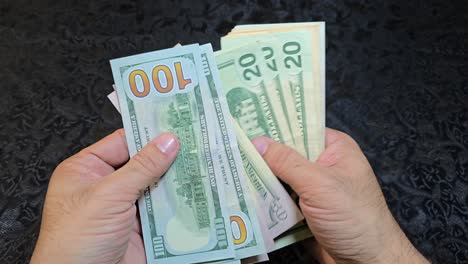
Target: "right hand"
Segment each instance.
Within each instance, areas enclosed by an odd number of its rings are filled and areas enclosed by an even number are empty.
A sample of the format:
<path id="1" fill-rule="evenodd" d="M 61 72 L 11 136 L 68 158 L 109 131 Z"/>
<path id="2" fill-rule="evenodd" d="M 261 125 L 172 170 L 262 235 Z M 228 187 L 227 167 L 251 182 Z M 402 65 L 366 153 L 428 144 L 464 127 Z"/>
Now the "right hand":
<path id="1" fill-rule="evenodd" d="M 323 263 L 429 263 L 412 245 L 394 219 L 388 208 L 382 192 L 371 167 L 357 143 L 350 137 L 344 133 L 331 129 L 327 129 L 326 136 L 326 148 L 315 163 L 307 160 L 294 150 L 265 137 L 258 137 L 253 140 L 255 146 L 275 174 L 292 188 L 299 195 L 299 204 L 306 220 L 320 247 L 320 257 Z"/>

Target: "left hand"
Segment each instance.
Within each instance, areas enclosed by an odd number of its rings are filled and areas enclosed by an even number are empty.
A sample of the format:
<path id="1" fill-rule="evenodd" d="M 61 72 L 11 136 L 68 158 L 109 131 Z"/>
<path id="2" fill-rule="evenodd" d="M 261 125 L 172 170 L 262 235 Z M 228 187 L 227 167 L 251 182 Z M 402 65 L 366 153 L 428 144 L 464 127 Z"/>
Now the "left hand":
<path id="1" fill-rule="evenodd" d="M 179 145 L 175 135 L 171 133 L 163 133 L 149 143 L 128 162 L 129 157 L 124 132 L 120 129 L 91 146 L 62 162 L 56 169 L 51 178 L 45 201 L 39 238 L 31 260 L 33 264 L 42 263 L 146 263 L 145 254 L 135 202 L 139 197 L 142 190 L 159 179 L 167 170 L 177 156 Z"/>

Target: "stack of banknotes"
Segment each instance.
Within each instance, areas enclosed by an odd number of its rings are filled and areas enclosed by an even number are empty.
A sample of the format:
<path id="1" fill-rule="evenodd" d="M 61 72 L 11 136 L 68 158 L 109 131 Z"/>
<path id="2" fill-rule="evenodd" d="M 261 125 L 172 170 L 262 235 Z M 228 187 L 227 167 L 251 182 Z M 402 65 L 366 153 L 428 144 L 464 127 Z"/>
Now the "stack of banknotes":
<path id="1" fill-rule="evenodd" d="M 138 202 L 147 259 L 147 263 L 242 263 L 254 263 L 268 259 L 268 253 L 311 236 L 298 207 L 295 195 L 277 179 L 250 141 L 253 137 L 266 136 L 292 147 L 309 159 L 315 160 L 324 147 L 325 113 L 325 26 L 323 22 L 249 25 L 237 26 L 226 36 L 221 39 L 221 50 L 214 53 L 210 44 L 177 45 L 173 48 L 111 60 L 115 92 L 108 97 L 122 114 L 130 155 L 134 155 L 148 142 L 162 132 L 171 131 L 177 135 L 180 145 L 178 157 L 160 181 L 146 189 Z"/>

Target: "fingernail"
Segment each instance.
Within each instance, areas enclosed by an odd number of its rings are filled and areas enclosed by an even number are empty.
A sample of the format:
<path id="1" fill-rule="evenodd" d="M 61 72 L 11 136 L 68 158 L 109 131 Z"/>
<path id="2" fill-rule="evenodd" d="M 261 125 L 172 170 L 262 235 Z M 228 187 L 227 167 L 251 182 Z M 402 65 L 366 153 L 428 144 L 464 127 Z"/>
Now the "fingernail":
<path id="1" fill-rule="evenodd" d="M 268 147 L 272 141 L 270 138 L 264 137 L 257 137 L 253 139 L 252 142 L 255 146 L 258 152 L 262 155 L 264 155 L 268 148 Z"/>
<path id="2" fill-rule="evenodd" d="M 172 133 L 168 132 L 161 134 L 156 138 L 154 142 L 160 151 L 167 154 L 171 153 L 175 151 L 176 151 L 178 143 L 177 140 L 176 136 Z"/>

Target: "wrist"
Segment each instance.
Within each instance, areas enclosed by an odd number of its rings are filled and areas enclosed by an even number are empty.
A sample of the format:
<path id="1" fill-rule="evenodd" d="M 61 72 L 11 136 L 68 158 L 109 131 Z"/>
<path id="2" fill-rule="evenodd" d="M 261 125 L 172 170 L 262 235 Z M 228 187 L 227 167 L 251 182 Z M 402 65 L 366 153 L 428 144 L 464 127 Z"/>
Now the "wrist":
<path id="1" fill-rule="evenodd" d="M 387 232 L 386 238 L 382 248 L 380 252 L 376 256 L 376 261 L 373 263 L 384 264 L 390 264 L 394 263 L 405 264 L 425 264 L 430 263 L 412 244 L 404 233 L 401 229 L 398 224 L 393 217 L 389 211 L 390 215 L 389 219 L 391 228 Z"/>
<path id="2" fill-rule="evenodd" d="M 56 240 L 51 237 L 45 237 L 40 235 L 32 255 L 30 263 L 32 264 L 53 263 L 70 263 L 71 258 L 67 257 L 64 249 L 59 241 Z"/>
<path id="3" fill-rule="evenodd" d="M 51 252 L 44 247 L 43 247 L 39 244 L 40 242 L 39 240 L 33 252 L 30 262 L 32 264 L 53 263 L 59 263 L 59 261 L 55 253 L 56 252 Z M 62 258 L 59 259 L 63 260 Z M 62 262 L 65 263 L 67 262 Z"/>

